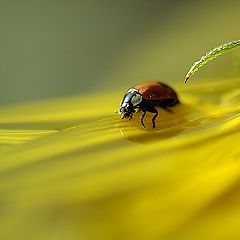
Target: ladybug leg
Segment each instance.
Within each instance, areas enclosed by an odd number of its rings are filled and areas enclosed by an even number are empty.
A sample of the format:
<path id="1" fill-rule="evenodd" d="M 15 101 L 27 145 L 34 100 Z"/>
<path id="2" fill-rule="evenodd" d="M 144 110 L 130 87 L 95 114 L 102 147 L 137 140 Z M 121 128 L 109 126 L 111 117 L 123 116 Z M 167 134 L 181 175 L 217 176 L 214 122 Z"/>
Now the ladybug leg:
<path id="1" fill-rule="evenodd" d="M 152 117 L 153 128 L 155 128 L 156 124 L 155 123 L 155 119 L 156 119 L 158 115 L 158 112 L 155 108 L 156 112 L 153 118 Z"/>
<path id="2" fill-rule="evenodd" d="M 155 128 L 156 125 L 155 122 L 156 117 L 157 119 L 158 113 L 157 109 L 153 107 L 149 107 L 148 109 L 147 107 L 147 111 L 152 113 L 156 113 L 155 114 L 152 119 L 153 128 Z"/>
<path id="3" fill-rule="evenodd" d="M 143 120 L 146 114 L 146 111 L 144 111 L 143 115 L 141 117 L 141 123 L 144 128 L 146 128 L 145 124 L 144 124 Z"/>

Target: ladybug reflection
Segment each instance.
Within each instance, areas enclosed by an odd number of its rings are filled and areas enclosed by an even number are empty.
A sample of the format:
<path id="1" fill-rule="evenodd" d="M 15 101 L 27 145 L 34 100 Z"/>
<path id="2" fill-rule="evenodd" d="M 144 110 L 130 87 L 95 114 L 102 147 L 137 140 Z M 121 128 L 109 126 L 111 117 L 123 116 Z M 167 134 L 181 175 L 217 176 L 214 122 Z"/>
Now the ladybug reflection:
<path id="1" fill-rule="evenodd" d="M 149 81 L 144 83 L 136 85 L 136 86 L 128 90 L 123 99 L 120 107 L 121 119 L 127 118 L 131 119 L 133 114 L 137 108 L 142 110 L 143 114 L 141 118 L 141 123 L 145 129 L 146 125 L 145 127 L 143 120 L 146 114 L 146 112 L 155 113 L 152 119 L 152 126 L 154 129 L 156 125 L 155 120 L 158 115 L 158 111 L 156 107 L 160 107 L 169 112 L 173 112 L 168 108 L 180 103 L 177 95 L 175 91 L 167 85 L 163 83 L 155 81 Z"/>

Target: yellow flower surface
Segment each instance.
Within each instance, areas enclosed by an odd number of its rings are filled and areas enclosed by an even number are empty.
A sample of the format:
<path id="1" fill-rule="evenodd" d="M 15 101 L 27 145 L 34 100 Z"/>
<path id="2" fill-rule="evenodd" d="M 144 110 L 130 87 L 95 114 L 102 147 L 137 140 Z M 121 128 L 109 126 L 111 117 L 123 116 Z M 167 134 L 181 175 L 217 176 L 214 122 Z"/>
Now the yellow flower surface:
<path id="1" fill-rule="evenodd" d="M 240 79 L 230 79 L 210 83 L 187 83 L 184 87 L 172 86 L 178 92 L 181 104 L 172 108 L 173 114 L 160 109 L 156 129 L 151 128 L 151 113 L 147 114 L 146 121 L 147 129 L 142 128 L 139 118 L 142 112 L 135 113 L 132 121 L 122 119 L 113 111 L 118 109 L 123 93 L 95 94 L 65 99 L 52 100 L 5 107 L 0 108 L 0 179 L 0 239 L 33 240 L 136 240 L 192 240 L 239 239 L 240 231 Z"/>

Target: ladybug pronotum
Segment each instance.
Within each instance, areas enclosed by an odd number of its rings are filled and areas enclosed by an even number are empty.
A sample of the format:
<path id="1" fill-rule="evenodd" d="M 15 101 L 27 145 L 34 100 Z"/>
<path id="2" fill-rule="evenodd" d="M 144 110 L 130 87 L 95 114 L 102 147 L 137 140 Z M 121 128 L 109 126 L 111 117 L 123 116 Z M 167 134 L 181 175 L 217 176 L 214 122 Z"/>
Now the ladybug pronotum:
<path id="1" fill-rule="evenodd" d="M 175 91 L 167 85 L 163 83 L 155 81 L 148 81 L 144 83 L 139 84 L 132 88 L 128 90 L 123 99 L 120 108 L 121 119 L 127 118 L 131 119 L 133 114 L 137 108 L 142 110 L 143 114 L 141 117 L 141 123 L 144 128 L 146 127 L 143 121 L 146 114 L 146 112 L 155 113 L 152 119 L 152 126 L 154 129 L 156 125 L 155 120 L 158 115 L 158 111 L 156 107 L 160 107 L 169 112 L 173 112 L 168 108 L 180 103 L 177 95 Z"/>

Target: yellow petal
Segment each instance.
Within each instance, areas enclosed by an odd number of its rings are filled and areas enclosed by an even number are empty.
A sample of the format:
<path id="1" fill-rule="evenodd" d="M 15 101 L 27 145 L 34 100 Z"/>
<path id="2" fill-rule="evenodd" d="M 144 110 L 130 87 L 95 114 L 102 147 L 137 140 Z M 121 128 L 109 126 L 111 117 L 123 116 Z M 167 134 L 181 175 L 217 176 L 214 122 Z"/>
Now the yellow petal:
<path id="1" fill-rule="evenodd" d="M 0 224 L 0 239 L 89 239 L 94 240 L 131 239 L 237 239 L 240 233 L 239 201 L 240 165 L 240 150 L 239 146 L 240 130 L 240 79 L 230 79 L 225 81 L 179 87 L 181 105 L 173 107 L 173 114 L 160 109 L 156 129 L 151 129 L 151 113 L 146 116 L 147 129 L 143 129 L 139 120 L 141 113 L 135 113 L 132 121 L 122 120 L 115 112 L 123 95 L 119 93 L 109 93 L 19 105 L 0 109 L 1 114 L 0 125 L 0 178 L 1 207 Z"/>

